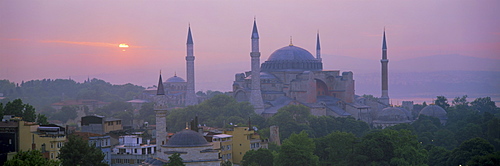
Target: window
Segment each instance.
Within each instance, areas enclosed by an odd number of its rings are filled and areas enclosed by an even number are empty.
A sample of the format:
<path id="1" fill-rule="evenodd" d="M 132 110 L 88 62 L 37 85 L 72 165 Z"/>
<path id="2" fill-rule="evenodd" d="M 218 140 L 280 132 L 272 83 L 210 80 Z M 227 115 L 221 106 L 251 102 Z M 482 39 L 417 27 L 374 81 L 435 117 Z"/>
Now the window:
<path id="1" fill-rule="evenodd" d="M 52 159 L 54 159 L 54 153 L 50 153 L 51 160 Z"/>
<path id="2" fill-rule="evenodd" d="M 51 148 L 54 148 L 54 143 L 51 143 Z"/>
<path id="3" fill-rule="evenodd" d="M 134 153 L 137 153 L 137 149 L 134 149 Z"/>

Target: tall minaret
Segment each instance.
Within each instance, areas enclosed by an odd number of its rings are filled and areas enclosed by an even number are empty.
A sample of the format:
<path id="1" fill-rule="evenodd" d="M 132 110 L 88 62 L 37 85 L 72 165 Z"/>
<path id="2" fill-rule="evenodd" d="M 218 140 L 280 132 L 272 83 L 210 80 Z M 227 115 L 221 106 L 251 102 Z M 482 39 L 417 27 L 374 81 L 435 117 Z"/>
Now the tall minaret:
<path id="1" fill-rule="evenodd" d="M 187 44 L 187 49 L 186 64 L 187 70 L 186 68 L 187 80 L 187 89 L 186 93 L 185 104 L 186 106 L 198 104 L 195 92 L 195 86 L 194 67 L 194 62 L 195 58 L 193 54 L 193 41 L 190 28 L 190 25 L 188 29 Z"/>
<path id="2" fill-rule="evenodd" d="M 260 62 L 259 41 L 259 37 L 255 19 L 254 20 L 253 29 L 251 37 L 252 46 L 252 50 L 250 54 L 251 58 L 251 76 L 252 82 L 251 87 L 250 102 L 254 107 L 256 113 L 260 115 L 264 110 L 264 106 L 260 88 Z"/>
<path id="3" fill-rule="evenodd" d="M 317 35 L 317 39 L 316 54 L 316 59 L 320 61 L 321 63 L 322 59 L 321 57 L 321 53 L 320 49 L 321 51 L 320 44 L 319 31 L 318 31 Z"/>
<path id="4" fill-rule="evenodd" d="M 156 145 L 160 146 L 165 144 L 166 143 L 167 133 L 166 121 L 167 109 L 167 103 L 165 95 L 161 73 L 161 71 L 157 88 L 157 94 L 154 98 L 155 102 L 154 105 L 154 110 L 156 114 Z M 161 151 L 161 148 L 157 148 L 157 151 Z"/>
<path id="5" fill-rule="evenodd" d="M 389 105 L 388 86 L 388 64 L 389 60 L 387 58 L 387 47 L 386 43 L 385 28 L 384 30 L 383 36 L 382 53 L 382 57 L 381 61 L 382 69 L 382 95 L 380 99 L 381 102 L 387 105 Z"/>

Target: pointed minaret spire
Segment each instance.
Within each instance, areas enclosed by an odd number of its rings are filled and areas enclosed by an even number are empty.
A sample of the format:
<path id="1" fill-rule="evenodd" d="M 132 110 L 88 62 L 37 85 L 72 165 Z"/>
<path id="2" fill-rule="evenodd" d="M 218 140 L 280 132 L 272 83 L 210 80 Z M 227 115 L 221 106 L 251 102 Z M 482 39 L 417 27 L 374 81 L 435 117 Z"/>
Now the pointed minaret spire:
<path id="1" fill-rule="evenodd" d="M 186 45 L 187 49 L 186 64 L 187 86 L 186 88 L 185 105 L 188 106 L 198 104 L 195 92 L 195 87 L 194 66 L 194 60 L 195 60 L 193 48 L 194 46 L 191 32 L 190 25 L 189 24 L 188 31 L 187 43 Z"/>
<path id="2" fill-rule="evenodd" d="M 322 61 L 321 56 L 321 54 L 320 49 L 321 51 L 320 42 L 319 31 L 318 29 L 317 36 L 316 51 L 316 59 L 320 61 Z"/>
<path id="3" fill-rule="evenodd" d="M 254 16 L 254 22 L 253 26 L 252 35 L 251 39 L 259 39 L 259 36 L 256 24 L 256 20 Z"/>
<path id="4" fill-rule="evenodd" d="M 193 41 L 191 33 L 190 25 L 189 24 L 188 31 L 187 44 L 194 44 Z"/>
<path id="5" fill-rule="evenodd" d="M 383 35 L 382 54 L 381 64 L 382 66 L 382 96 L 380 97 L 380 101 L 386 105 L 390 105 L 389 101 L 388 90 L 388 64 L 389 60 L 387 58 L 387 49 L 385 31 L 385 27 L 384 29 Z"/>
<path id="6" fill-rule="evenodd" d="M 165 93 L 163 83 L 161 74 L 161 70 L 160 69 L 159 83 L 158 81 L 157 91 L 157 95 L 165 95 Z"/>
<path id="7" fill-rule="evenodd" d="M 383 37 L 383 41 L 382 48 L 383 50 L 387 50 L 386 39 L 385 30 L 385 26 L 384 28 Z"/>
<path id="8" fill-rule="evenodd" d="M 255 112 L 260 115 L 264 111 L 264 107 L 263 100 L 261 93 L 260 84 L 261 80 L 260 79 L 260 60 L 259 41 L 259 37 L 256 24 L 256 20 L 254 19 L 251 42 L 251 54 L 250 52 L 251 60 L 251 81 L 250 102 L 254 107 Z"/>

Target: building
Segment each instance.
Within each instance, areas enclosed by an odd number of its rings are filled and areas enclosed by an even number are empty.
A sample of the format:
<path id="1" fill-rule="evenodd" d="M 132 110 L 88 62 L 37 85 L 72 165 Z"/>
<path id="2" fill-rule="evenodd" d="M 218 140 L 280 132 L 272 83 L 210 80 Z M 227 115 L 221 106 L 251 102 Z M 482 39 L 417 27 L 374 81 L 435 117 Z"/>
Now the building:
<path id="1" fill-rule="evenodd" d="M 123 136 L 120 136 L 119 140 L 120 144 L 114 147 L 111 156 L 111 165 L 121 166 L 134 165 L 139 165 L 147 159 L 153 157 L 156 151 L 156 145 L 150 143 L 148 139 L 146 143 L 143 143 L 142 137 L 135 135 L 127 135 Z"/>
<path id="2" fill-rule="evenodd" d="M 224 134 L 216 134 L 218 135 L 213 135 L 212 140 L 214 150 L 219 150 L 219 157 L 221 158 L 222 162 L 229 161 L 232 163 L 234 162 L 232 157 L 233 151 L 232 145 L 233 147 L 232 135 Z"/>
<path id="3" fill-rule="evenodd" d="M 213 149 L 213 144 L 208 142 L 201 134 L 192 130 L 186 129 L 176 133 L 168 141 L 165 145 L 159 146 L 155 158 L 148 159 L 144 165 L 162 165 L 168 163 L 168 157 L 178 152 L 183 160 L 183 163 L 187 166 L 196 166 L 200 165 L 207 166 L 219 166 L 221 162 L 219 158 L 219 150 Z"/>
<path id="4" fill-rule="evenodd" d="M 195 91 L 194 62 L 195 58 L 194 53 L 194 44 L 190 27 L 189 26 L 188 31 L 186 46 L 187 50 L 185 60 L 186 58 L 186 76 L 187 80 L 180 77 L 175 73 L 172 77 L 168 78 L 165 82 L 161 82 L 161 88 L 164 92 L 166 105 L 170 107 L 184 107 L 192 105 L 198 104 L 202 98 L 196 96 Z M 160 87 L 159 83 L 157 88 L 149 88 L 143 91 L 143 95 L 140 97 L 143 99 L 155 102 L 156 94 Z"/>
<path id="5" fill-rule="evenodd" d="M 349 71 L 343 72 L 336 70 L 324 70 L 320 52 L 319 32 L 317 35 L 316 48 L 316 58 L 307 50 L 294 45 L 291 40 L 288 46 L 283 47 L 273 52 L 264 63 L 260 64 L 259 39 L 256 23 L 254 20 L 252 35 L 251 39 L 252 43 L 251 50 L 251 71 L 236 74 L 233 84 L 233 96 L 239 101 L 249 101 L 254 107 L 257 113 L 266 117 L 271 116 L 276 113 L 279 108 L 291 104 L 300 104 L 311 108 L 311 113 L 318 116 L 322 115 L 345 116 L 350 116 L 357 112 L 357 105 L 351 104 L 352 109 L 347 108 L 345 104 L 354 103 L 354 86 L 353 73 Z"/>
<path id="6" fill-rule="evenodd" d="M 0 122 L 0 134 L 1 150 L 2 158 L 0 161 L 1 163 L 5 162 L 8 158 L 12 157 L 19 151 L 37 150 L 41 151 L 45 158 L 56 160 L 59 154 L 59 150 L 63 145 L 66 140 L 65 128 L 60 126 L 54 125 L 39 125 L 33 122 L 27 122 L 19 120 L 15 121 L 6 121 Z"/>
<path id="7" fill-rule="evenodd" d="M 81 138 L 86 141 L 88 141 L 89 145 L 95 146 L 96 147 L 100 149 L 105 155 L 104 160 L 107 164 L 111 164 L 111 149 L 113 142 L 110 136 L 108 135 L 103 135 L 94 133 L 86 132 L 73 132 L 75 133 L 71 133 L 71 135 L 75 135 Z"/>
<path id="8" fill-rule="evenodd" d="M 268 148 L 268 141 L 266 140 L 261 140 L 260 135 L 257 134 L 252 128 L 246 127 L 234 127 L 232 128 L 224 131 L 223 133 L 227 135 L 231 135 L 232 137 L 232 146 L 228 146 L 230 147 L 228 148 L 232 150 L 232 155 L 228 155 L 232 158 L 232 162 L 236 164 L 241 164 L 241 160 L 242 160 L 245 153 L 250 150 L 256 150 L 260 148 Z"/>
<path id="9" fill-rule="evenodd" d="M 123 128 L 121 119 L 111 118 L 106 118 L 103 116 L 95 115 L 91 115 L 89 116 L 85 116 L 81 118 L 81 132 L 86 132 L 95 133 L 103 135 L 110 132 L 111 131 L 122 130 Z"/>
<path id="10" fill-rule="evenodd" d="M 442 107 L 432 104 L 425 107 L 420 111 L 419 116 L 422 115 L 424 115 L 434 117 L 439 119 L 441 124 L 445 124 L 447 122 L 448 116 L 447 118 L 447 113 Z"/>

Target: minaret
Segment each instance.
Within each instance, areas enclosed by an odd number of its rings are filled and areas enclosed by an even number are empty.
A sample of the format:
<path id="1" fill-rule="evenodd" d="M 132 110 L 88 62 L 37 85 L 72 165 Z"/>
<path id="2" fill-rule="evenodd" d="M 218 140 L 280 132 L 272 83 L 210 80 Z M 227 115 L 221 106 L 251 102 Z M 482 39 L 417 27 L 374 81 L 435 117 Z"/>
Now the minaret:
<path id="1" fill-rule="evenodd" d="M 254 107 L 256 113 L 260 115 L 264 110 L 264 106 L 260 88 L 260 62 L 259 41 L 259 37 L 255 19 L 254 20 L 253 29 L 251 37 L 252 46 L 252 50 L 250 54 L 251 58 L 251 87 L 250 102 Z"/>
<path id="2" fill-rule="evenodd" d="M 318 30 L 317 37 L 317 41 L 316 46 L 317 44 L 316 49 L 316 59 L 320 61 L 321 63 L 322 59 L 321 57 L 321 53 L 320 49 L 321 51 L 320 44 L 319 32 Z"/>
<path id="3" fill-rule="evenodd" d="M 166 118 L 167 112 L 167 103 L 162 79 L 161 72 L 160 73 L 159 81 L 158 83 L 157 90 L 157 94 L 154 98 L 155 102 L 154 104 L 154 108 L 156 115 L 156 145 L 160 146 L 165 144 L 166 143 L 167 133 Z M 157 151 L 161 151 L 161 148 L 157 148 Z"/>
<path id="4" fill-rule="evenodd" d="M 188 29 L 187 44 L 187 52 L 186 61 L 187 87 L 185 102 L 186 106 L 198 104 L 195 92 L 195 86 L 194 67 L 194 62 L 195 58 L 193 54 L 193 41 L 190 28 L 190 25 Z"/>
<path id="5" fill-rule="evenodd" d="M 380 99 L 381 102 L 387 105 L 389 105 L 388 86 L 388 64 L 389 60 L 387 58 L 387 47 L 386 43 L 385 28 L 384 30 L 383 36 L 382 53 L 382 57 L 381 61 L 382 69 L 382 95 Z"/>

